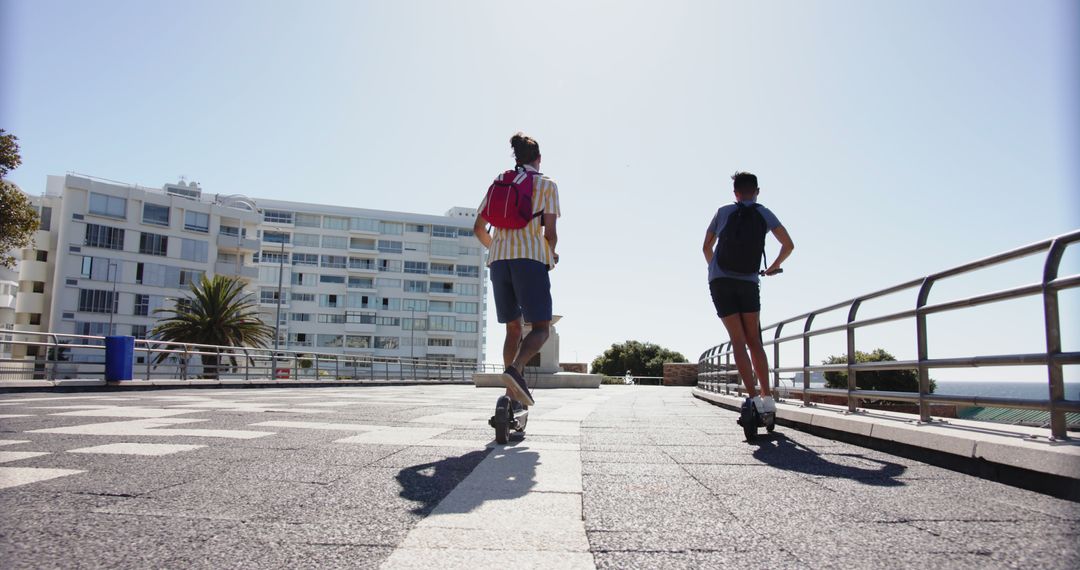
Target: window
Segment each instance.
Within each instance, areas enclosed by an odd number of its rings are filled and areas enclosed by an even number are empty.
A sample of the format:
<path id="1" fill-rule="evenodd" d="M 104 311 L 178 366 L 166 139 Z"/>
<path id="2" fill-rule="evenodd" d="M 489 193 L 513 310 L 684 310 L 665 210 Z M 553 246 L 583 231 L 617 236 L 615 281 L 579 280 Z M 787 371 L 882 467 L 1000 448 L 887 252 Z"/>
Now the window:
<path id="1" fill-rule="evenodd" d="M 186 288 L 191 284 L 198 281 L 203 275 L 203 271 L 180 269 L 178 273 L 178 282 L 176 283 L 176 287 L 181 288 Z"/>
<path id="2" fill-rule="evenodd" d="M 353 293 L 347 293 L 346 298 L 346 306 L 350 308 L 374 308 L 375 303 L 373 296 L 367 294 Z"/>
<path id="3" fill-rule="evenodd" d="M 376 249 L 376 241 L 372 239 L 358 238 L 349 238 L 349 248 L 356 250 L 365 250 L 372 251 Z"/>
<path id="4" fill-rule="evenodd" d="M 372 336 L 346 335 L 345 344 L 346 348 L 353 348 L 357 349 L 370 348 L 372 343 Z"/>
<path id="5" fill-rule="evenodd" d="M 429 322 L 429 329 L 435 331 L 455 331 L 455 323 L 456 319 L 454 317 L 446 316 L 430 316 L 428 320 Z"/>
<path id="6" fill-rule="evenodd" d="M 421 299 L 403 299 L 402 310 L 409 311 L 413 311 L 426 312 L 428 309 L 428 301 Z"/>
<path id="7" fill-rule="evenodd" d="M 434 301 L 430 301 L 429 307 L 429 311 L 434 312 L 451 312 L 452 308 L 452 303 L 448 301 L 436 301 L 432 300 Z"/>
<path id="8" fill-rule="evenodd" d="M 290 224 L 293 223 L 293 212 L 270 210 L 264 210 L 264 222 L 271 223 L 286 223 Z"/>
<path id="9" fill-rule="evenodd" d="M 51 224 L 52 208 L 50 207 L 42 206 L 40 212 L 40 223 L 39 230 L 46 231 L 51 231 Z"/>
<path id="10" fill-rule="evenodd" d="M 222 235 L 236 237 L 240 237 L 242 234 L 240 228 L 233 226 L 219 225 L 219 234 Z"/>
<path id="11" fill-rule="evenodd" d="M 401 325 L 404 330 L 428 330 L 428 320 L 425 318 L 401 318 Z"/>
<path id="12" fill-rule="evenodd" d="M 453 339 L 445 338 L 429 338 L 426 346 L 433 347 L 453 347 Z"/>
<path id="13" fill-rule="evenodd" d="M 378 232 L 379 228 L 379 224 L 377 220 L 355 217 L 349 219 L 349 229 L 355 231 Z"/>
<path id="14" fill-rule="evenodd" d="M 400 326 L 400 318 L 396 317 L 376 317 L 376 324 L 380 326 Z"/>
<path id="15" fill-rule="evenodd" d="M 453 283 L 447 282 L 431 282 L 431 292 L 434 293 L 450 294 L 453 293 Z"/>
<path id="16" fill-rule="evenodd" d="M 339 284 L 345 284 L 345 277 L 336 275 L 320 275 L 319 280 L 320 283 Z"/>
<path id="17" fill-rule="evenodd" d="M 404 250 L 414 252 L 428 252 L 428 244 L 415 242 L 404 242 Z"/>
<path id="18" fill-rule="evenodd" d="M 350 276 L 348 279 L 348 288 L 370 289 L 374 288 L 374 283 L 373 279 L 365 277 L 356 277 Z"/>
<path id="19" fill-rule="evenodd" d="M 115 331 L 115 326 L 105 322 L 75 322 L 75 334 L 94 336 L 103 336 L 112 335 Z"/>
<path id="20" fill-rule="evenodd" d="M 380 233 L 384 234 L 393 235 L 401 235 L 403 232 L 403 224 L 399 223 L 389 222 L 379 222 L 379 229 Z"/>
<path id="21" fill-rule="evenodd" d="M 236 254 L 220 252 L 220 250 L 217 255 L 217 263 L 226 264 L 230 264 L 234 265 L 242 262 L 242 258 L 238 258 Z"/>
<path id="22" fill-rule="evenodd" d="M 208 233 L 209 229 L 209 214 L 207 213 L 191 211 L 185 211 L 184 229 L 204 233 Z"/>
<path id="23" fill-rule="evenodd" d="M 478 341 L 474 338 L 472 339 L 455 339 L 454 346 L 462 348 L 478 348 Z"/>
<path id="24" fill-rule="evenodd" d="M 28 323 L 30 325 L 41 325 L 41 313 L 30 313 Z"/>
<path id="25" fill-rule="evenodd" d="M 294 322 L 311 322 L 311 313 L 290 313 L 290 320 Z"/>
<path id="26" fill-rule="evenodd" d="M 95 267 L 94 266 L 94 258 L 89 256 L 84 256 L 82 259 L 80 274 L 81 277 L 86 278 L 91 278 L 93 275 Z"/>
<path id="27" fill-rule="evenodd" d="M 457 275 L 458 277 L 479 278 L 479 266 L 467 265 L 458 265 L 456 269 Z"/>
<path id="28" fill-rule="evenodd" d="M 260 303 L 269 304 L 278 304 L 279 295 L 278 294 L 278 290 L 275 288 L 260 288 Z"/>
<path id="29" fill-rule="evenodd" d="M 187 260 L 201 263 L 205 263 L 208 258 L 208 242 L 205 241 L 181 238 L 181 258 Z"/>
<path id="30" fill-rule="evenodd" d="M 290 297 L 292 302 L 315 302 L 315 293 L 301 293 L 293 292 Z"/>
<path id="31" fill-rule="evenodd" d="M 328 255 L 321 255 L 321 266 L 325 268 L 340 268 L 344 269 L 346 266 L 346 256 Z"/>
<path id="32" fill-rule="evenodd" d="M 450 264 L 433 262 L 431 265 L 430 273 L 436 275 L 446 275 L 450 276 L 454 275 L 454 265 Z"/>
<path id="33" fill-rule="evenodd" d="M 133 315 L 138 316 L 149 316 L 149 310 L 150 296 L 143 294 L 136 294 L 133 311 Z"/>
<path id="34" fill-rule="evenodd" d="M 48 262 L 48 252 L 44 250 L 35 250 L 35 257 L 36 261 L 41 262 Z"/>
<path id="35" fill-rule="evenodd" d="M 399 337 L 377 336 L 375 338 L 375 347 L 378 349 L 397 349 L 399 346 Z"/>
<path id="36" fill-rule="evenodd" d="M 323 294 L 319 296 L 319 307 L 335 308 L 339 307 L 339 300 L 340 296 L 335 294 Z"/>
<path id="37" fill-rule="evenodd" d="M 292 333 L 290 336 L 290 344 L 293 346 L 300 346 L 307 347 L 312 346 L 312 341 L 308 333 Z"/>
<path id="38" fill-rule="evenodd" d="M 292 285 L 305 286 L 315 286 L 317 281 L 316 274 L 310 273 L 293 273 L 291 281 Z"/>
<path id="39" fill-rule="evenodd" d="M 379 287 L 395 288 L 396 289 L 402 287 L 402 281 L 399 279 L 382 278 L 378 278 L 376 281 L 376 285 Z"/>
<path id="40" fill-rule="evenodd" d="M 428 290 L 428 283 L 424 281 L 404 280 L 403 290 L 406 292 L 411 292 L 426 293 Z"/>
<path id="41" fill-rule="evenodd" d="M 346 321 L 346 316 L 342 314 L 318 314 L 318 322 L 325 324 L 344 324 Z"/>
<path id="42" fill-rule="evenodd" d="M 479 295 L 479 291 L 480 285 L 475 283 L 458 283 L 455 287 L 457 294 L 467 296 L 475 296 Z"/>
<path id="43" fill-rule="evenodd" d="M 295 215 L 294 224 L 297 227 L 307 227 L 316 228 L 320 227 L 320 220 L 321 216 L 317 214 L 296 213 Z"/>
<path id="44" fill-rule="evenodd" d="M 427 264 L 426 262 L 410 261 L 404 261 L 404 273 L 421 274 L 428 274 Z"/>
<path id="45" fill-rule="evenodd" d="M 353 257 L 349 257 L 348 264 L 349 269 L 366 270 L 374 271 L 376 268 L 374 259 L 359 258 Z"/>
<path id="46" fill-rule="evenodd" d="M 288 260 L 288 254 L 271 251 L 262 251 L 259 256 L 259 261 L 262 263 L 280 265 L 284 263 Z M 295 260 L 295 253 L 294 255 L 294 262 Z"/>
<path id="47" fill-rule="evenodd" d="M 384 240 L 378 240 L 378 251 L 385 253 L 402 253 L 402 241 Z"/>
<path id="48" fill-rule="evenodd" d="M 144 254 L 160 256 L 167 256 L 167 236 L 145 232 L 140 232 L 140 236 L 139 253 Z"/>
<path id="49" fill-rule="evenodd" d="M 480 248 L 474 247 L 460 246 L 459 251 L 460 255 L 476 256 L 480 255 Z"/>
<path id="50" fill-rule="evenodd" d="M 143 211 L 142 222 L 146 224 L 152 224 L 166 227 L 170 225 L 170 207 L 149 203 L 143 203 Z"/>
<path id="51" fill-rule="evenodd" d="M 144 339 L 148 338 L 148 329 L 147 325 L 131 325 L 131 336 L 137 339 Z"/>
<path id="52" fill-rule="evenodd" d="M 333 230 L 347 230 L 349 227 L 349 220 L 348 218 L 332 216 L 323 216 L 323 228 Z"/>
<path id="53" fill-rule="evenodd" d="M 292 265 L 309 266 L 318 266 L 319 254 L 314 254 L 292 253 Z"/>
<path id="54" fill-rule="evenodd" d="M 105 313 L 116 313 L 116 308 L 115 297 L 112 291 L 85 289 L 80 289 L 78 310 L 82 312 Z"/>
<path id="55" fill-rule="evenodd" d="M 293 233 L 293 241 L 294 245 L 302 247 L 320 247 L 320 236 L 317 234 Z"/>
<path id="56" fill-rule="evenodd" d="M 87 224 L 84 245 L 92 247 L 98 247 L 116 250 L 122 250 L 124 245 L 124 230 L 107 226 L 92 224 Z"/>
<path id="57" fill-rule="evenodd" d="M 290 234 L 284 232 L 270 231 L 264 231 L 262 241 L 267 243 L 290 244 Z"/>
<path id="58" fill-rule="evenodd" d="M 415 224 L 411 223 L 406 225 L 406 231 L 416 233 L 422 233 L 427 234 L 427 226 L 423 224 Z"/>
<path id="59" fill-rule="evenodd" d="M 378 259 L 378 271 L 383 272 L 394 272 L 398 273 L 402 272 L 402 261 L 400 260 Z"/>
<path id="60" fill-rule="evenodd" d="M 89 202 L 89 212 L 93 214 L 119 218 L 126 218 L 126 199 L 91 192 Z"/>
<path id="61" fill-rule="evenodd" d="M 431 255 L 445 257 L 457 257 L 459 252 L 459 248 L 455 243 L 445 242 L 439 242 L 437 241 L 430 244 L 430 251 Z"/>
<path id="62" fill-rule="evenodd" d="M 460 321 L 460 320 L 456 322 L 455 330 L 458 332 L 470 333 L 474 333 L 478 332 L 478 325 L 476 321 Z"/>
<path id="63" fill-rule="evenodd" d="M 32 281 L 32 293 L 45 293 L 45 283 L 38 281 Z"/>
<path id="64" fill-rule="evenodd" d="M 376 324 L 376 313 L 358 312 L 351 311 L 346 313 L 346 322 L 350 323 L 365 324 Z"/>
<path id="65" fill-rule="evenodd" d="M 349 238 L 338 236 L 322 236 L 322 247 L 328 249 L 341 249 L 343 250 L 348 248 Z"/>
<path id="66" fill-rule="evenodd" d="M 333 348 L 341 348 L 343 345 L 343 335 L 334 335 L 318 334 L 316 337 L 316 347 Z"/>
<path id="67" fill-rule="evenodd" d="M 434 225 L 436 226 L 432 226 L 432 231 L 431 233 L 432 237 L 449 238 L 458 238 L 458 228 L 450 226 Z"/>
<path id="68" fill-rule="evenodd" d="M 382 297 L 378 299 L 379 307 L 383 310 L 391 310 L 395 311 L 400 310 L 401 306 L 401 299 L 395 298 L 388 298 Z"/>
<path id="69" fill-rule="evenodd" d="M 477 314 L 479 309 L 479 304 L 474 302 L 454 302 L 454 312 L 462 314 Z"/>

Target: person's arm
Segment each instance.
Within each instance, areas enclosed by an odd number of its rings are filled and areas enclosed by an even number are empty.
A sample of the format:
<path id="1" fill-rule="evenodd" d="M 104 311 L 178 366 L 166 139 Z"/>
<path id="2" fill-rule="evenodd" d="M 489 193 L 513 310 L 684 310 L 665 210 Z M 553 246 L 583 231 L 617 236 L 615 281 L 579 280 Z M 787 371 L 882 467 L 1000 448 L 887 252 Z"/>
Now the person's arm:
<path id="1" fill-rule="evenodd" d="M 781 249 L 772 263 L 765 271 L 765 275 L 773 275 L 780 269 L 781 265 L 791 254 L 794 248 L 793 242 L 789 234 L 783 226 L 778 226 L 771 231 L 781 245 Z"/>
<path id="2" fill-rule="evenodd" d="M 714 253 L 714 246 L 718 236 L 710 230 L 707 230 L 702 250 L 707 264 L 711 263 Z"/>
<path id="3" fill-rule="evenodd" d="M 490 247 L 492 240 L 487 228 L 487 221 L 482 216 L 478 214 L 475 221 L 473 230 L 474 234 L 485 248 L 490 249 Z"/>
<path id="4" fill-rule="evenodd" d="M 558 239 L 556 226 L 557 214 L 542 214 L 544 227 L 544 238 L 547 242 L 552 252 L 555 263 L 558 263 L 559 256 L 556 252 L 556 246 Z"/>

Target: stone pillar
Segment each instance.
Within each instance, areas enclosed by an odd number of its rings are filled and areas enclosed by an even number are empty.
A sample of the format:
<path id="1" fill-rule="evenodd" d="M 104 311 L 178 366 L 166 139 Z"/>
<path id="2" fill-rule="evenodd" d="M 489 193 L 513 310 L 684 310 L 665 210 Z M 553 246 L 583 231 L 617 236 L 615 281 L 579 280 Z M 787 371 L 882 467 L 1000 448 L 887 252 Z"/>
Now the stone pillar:
<path id="1" fill-rule="evenodd" d="M 559 364 L 559 337 L 554 325 L 561 319 L 561 315 L 553 315 L 549 330 L 550 336 L 542 348 L 538 355 L 539 361 L 535 358 L 528 365 L 529 371 L 544 374 L 554 374 L 561 371 Z M 532 329 L 530 324 L 526 323 L 523 334 L 527 335 Z"/>

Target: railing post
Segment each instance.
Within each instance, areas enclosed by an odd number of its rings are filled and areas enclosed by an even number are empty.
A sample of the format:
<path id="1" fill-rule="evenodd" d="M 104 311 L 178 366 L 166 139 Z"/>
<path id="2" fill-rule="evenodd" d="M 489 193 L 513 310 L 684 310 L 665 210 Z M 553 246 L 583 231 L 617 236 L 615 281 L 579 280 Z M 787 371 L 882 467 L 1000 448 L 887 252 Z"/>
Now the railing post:
<path id="1" fill-rule="evenodd" d="M 49 338 L 53 345 L 52 352 L 55 360 L 58 362 L 60 357 L 60 353 L 59 342 L 57 336 L 50 333 Z M 49 367 L 48 378 L 51 381 L 55 381 L 56 362 L 49 366 L 49 352 L 48 348 L 46 352 L 45 365 Z"/>
<path id="2" fill-rule="evenodd" d="M 810 313 L 807 317 L 805 324 L 802 338 L 803 342 L 803 406 L 811 406 L 809 391 L 811 376 L 810 359 L 811 349 L 809 332 L 810 332 L 816 313 Z"/>
<path id="3" fill-rule="evenodd" d="M 1065 399 L 1063 375 L 1063 364 L 1056 358 L 1062 352 L 1058 295 L 1058 291 L 1048 285 L 1058 277 L 1059 267 L 1066 245 L 1061 239 L 1055 239 L 1049 249 L 1044 267 L 1042 283 L 1042 292 L 1044 308 L 1047 368 L 1049 387 L 1049 400 L 1048 405 L 1050 417 L 1051 439 L 1056 440 L 1068 439 L 1065 412 L 1059 408 L 1059 403 Z"/>
<path id="4" fill-rule="evenodd" d="M 856 352 L 855 329 L 851 324 L 855 319 L 862 300 L 857 298 L 853 302 L 849 310 L 846 327 L 847 353 L 847 357 L 848 411 L 852 413 L 856 412 L 859 401 L 855 394 L 857 387 L 856 371 L 852 368 L 856 362 Z"/>
<path id="5" fill-rule="evenodd" d="M 774 388 L 774 399 L 779 397 L 776 392 L 780 384 L 780 349 L 778 340 L 780 337 L 784 324 L 782 322 L 777 325 L 773 340 L 774 356 L 774 364 L 773 368 L 774 372 L 773 384 Z"/>
<path id="6" fill-rule="evenodd" d="M 918 397 L 919 414 L 921 422 L 931 422 L 930 407 L 926 397 L 930 390 L 928 344 L 927 327 L 927 316 L 923 309 L 927 303 L 930 292 L 935 280 L 934 276 L 929 276 L 924 279 L 918 294 L 916 309 L 916 324 L 919 392 Z"/>
<path id="7" fill-rule="evenodd" d="M 340 379 L 340 367 L 341 355 L 335 354 L 334 360 L 335 368 L 335 376 L 334 380 L 336 381 Z"/>
<path id="8" fill-rule="evenodd" d="M 247 347 L 240 347 L 243 352 L 244 358 L 244 376 L 245 382 L 250 382 L 250 364 L 252 361 L 250 358 Z"/>
<path id="9" fill-rule="evenodd" d="M 148 382 L 151 378 L 151 371 L 152 353 L 151 344 L 148 340 L 144 345 L 145 350 L 146 368 L 146 379 Z"/>

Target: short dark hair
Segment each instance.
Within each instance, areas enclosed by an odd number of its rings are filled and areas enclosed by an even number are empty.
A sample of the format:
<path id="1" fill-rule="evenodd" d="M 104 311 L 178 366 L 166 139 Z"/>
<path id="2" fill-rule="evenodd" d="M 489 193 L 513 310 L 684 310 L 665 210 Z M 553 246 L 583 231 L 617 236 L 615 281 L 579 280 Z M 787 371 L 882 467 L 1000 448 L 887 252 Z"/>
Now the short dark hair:
<path id="1" fill-rule="evenodd" d="M 518 132 L 511 138 L 510 143 L 513 149 L 517 166 L 529 164 L 537 160 L 540 156 L 540 150 L 537 141 L 521 132 Z"/>
<path id="2" fill-rule="evenodd" d="M 757 176 L 749 172 L 739 171 L 732 175 L 733 185 L 735 191 L 745 194 L 758 190 L 758 183 Z"/>

